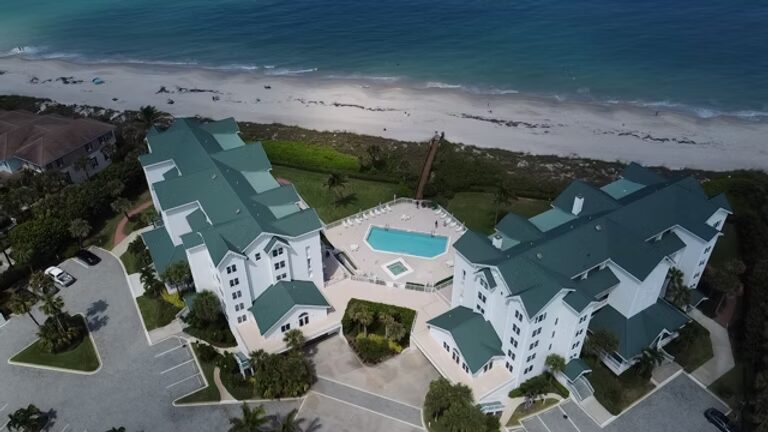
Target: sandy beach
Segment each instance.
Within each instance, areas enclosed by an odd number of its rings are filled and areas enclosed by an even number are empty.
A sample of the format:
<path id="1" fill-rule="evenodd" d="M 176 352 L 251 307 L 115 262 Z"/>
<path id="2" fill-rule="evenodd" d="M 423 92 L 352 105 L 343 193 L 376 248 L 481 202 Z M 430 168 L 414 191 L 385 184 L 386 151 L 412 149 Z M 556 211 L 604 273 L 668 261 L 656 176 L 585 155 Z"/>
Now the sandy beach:
<path id="1" fill-rule="evenodd" d="M 400 82 L 305 78 L 300 76 L 272 76 L 261 73 L 222 71 L 153 65 L 77 64 L 53 60 L 28 60 L 10 57 L 0 59 L 0 94 L 14 94 L 48 98 L 61 103 L 90 105 L 122 110 L 134 110 L 143 105 L 153 105 L 176 116 L 234 117 L 239 120 L 266 123 L 276 122 L 320 130 L 355 132 L 404 140 L 425 141 L 436 131 L 445 132 L 446 138 L 454 142 L 535 154 L 572 155 L 604 160 L 635 161 L 646 164 L 714 170 L 746 168 L 768 169 L 768 124 L 731 117 L 700 118 L 671 111 L 658 111 L 626 105 L 603 106 L 595 104 L 555 101 L 512 94 L 498 95 L 481 95 L 459 89 L 410 87 Z M 92 81 L 97 77 L 104 82 L 98 85 Z"/>

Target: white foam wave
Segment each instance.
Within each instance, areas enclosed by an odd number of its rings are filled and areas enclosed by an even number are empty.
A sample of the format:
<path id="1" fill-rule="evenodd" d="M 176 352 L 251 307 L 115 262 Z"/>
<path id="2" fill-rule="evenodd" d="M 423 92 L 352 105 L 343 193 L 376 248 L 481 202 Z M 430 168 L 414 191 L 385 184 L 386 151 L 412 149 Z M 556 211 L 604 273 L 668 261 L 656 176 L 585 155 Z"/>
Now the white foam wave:
<path id="1" fill-rule="evenodd" d="M 463 88 L 463 86 L 457 84 L 453 84 L 441 82 L 440 82 L 431 81 L 426 83 L 426 87 L 429 88 L 453 89 L 456 89 Z"/>
<path id="2" fill-rule="evenodd" d="M 316 72 L 318 71 L 318 68 L 296 69 L 285 69 L 281 68 L 279 69 L 275 68 L 277 69 L 272 69 L 265 72 L 267 75 L 282 76 L 288 76 L 299 75 Z"/>

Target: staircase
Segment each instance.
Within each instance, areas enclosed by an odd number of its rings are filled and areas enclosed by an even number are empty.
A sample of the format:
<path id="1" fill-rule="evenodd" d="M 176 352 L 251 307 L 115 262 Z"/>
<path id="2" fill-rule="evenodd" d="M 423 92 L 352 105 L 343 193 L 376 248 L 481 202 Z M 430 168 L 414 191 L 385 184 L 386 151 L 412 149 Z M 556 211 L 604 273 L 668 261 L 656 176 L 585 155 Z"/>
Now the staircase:
<path id="1" fill-rule="evenodd" d="M 582 375 L 574 381 L 568 383 L 571 390 L 576 399 L 580 402 L 590 397 L 594 394 L 594 390 L 591 384 L 586 377 Z"/>
<path id="2" fill-rule="evenodd" d="M 436 133 L 431 140 L 427 154 L 420 176 L 415 198 L 419 200 L 423 199 L 424 191 L 425 187 L 429 180 L 433 163 L 440 143 L 444 137 L 444 133 L 439 135 Z"/>

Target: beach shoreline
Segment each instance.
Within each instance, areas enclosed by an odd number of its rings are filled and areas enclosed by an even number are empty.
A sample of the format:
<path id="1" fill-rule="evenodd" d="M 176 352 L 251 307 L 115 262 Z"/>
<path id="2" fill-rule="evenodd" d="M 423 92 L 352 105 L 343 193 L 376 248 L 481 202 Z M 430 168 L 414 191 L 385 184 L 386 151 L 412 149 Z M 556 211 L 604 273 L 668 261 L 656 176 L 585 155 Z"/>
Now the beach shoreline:
<path id="1" fill-rule="evenodd" d="M 603 160 L 635 161 L 649 165 L 722 171 L 734 169 L 768 169 L 768 150 L 765 144 L 768 133 L 768 123 L 727 116 L 704 118 L 681 112 L 618 103 L 613 105 L 576 101 L 559 101 L 517 93 L 489 94 L 471 92 L 461 88 L 416 86 L 406 80 L 305 77 L 151 64 L 80 64 L 57 60 L 32 60 L 15 57 L 0 58 L 0 93 L 46 98 L 60 103 L 97 106 L 119 110 L 135 110 L 142 105 L 153 105 L 176 116 L 233 117 L 240 121 L 279 123 L 326 131 L 343 131 L 409 141 L 426 141 L 437 131 L 444 132 L 450 141 L 482 147 L 545 155 L 574 156 Z M 104 82 L 95 85 L 95 77 Z"/>

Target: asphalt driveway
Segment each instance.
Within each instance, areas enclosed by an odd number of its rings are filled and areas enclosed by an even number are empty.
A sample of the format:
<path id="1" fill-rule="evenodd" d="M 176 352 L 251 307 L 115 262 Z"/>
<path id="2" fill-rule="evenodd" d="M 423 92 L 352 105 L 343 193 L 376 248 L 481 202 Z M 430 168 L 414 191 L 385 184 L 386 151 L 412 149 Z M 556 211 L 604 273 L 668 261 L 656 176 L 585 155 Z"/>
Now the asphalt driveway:
<path id="1" fill-rule="evenodd" d="M 5 361 L 35 339 L 35 324 L 27 317 L 16 317 L 0 329 L 0 423 L 0 430 L 4 430 L 7 413 L 31 403 L 51 412 L 53 419 L 50 431 L 100 431 L 115 426 L 124 426 L 129 430 L 164 431 L 208 431 L 226 429 L 229 417 L 239 415 L 238 405 L 178 408 L 171 405 L 173 400 L 200 387 L 202 381 L 189 351 L 177 338 L 149 347 L 119 261 L 110 254 L 96 250 L 103 262 L 90 268 L 71 259 L 60 266 L 79 280 L 60 292 L 68 311 L 85 315 L 103 363 L 97 374 L 88 376 L 10 365 Z M 284 413 L 298 406 L 299 402 L 276 402 L 265 404 L 267 411 Z M 42 319 L 42 313 L 35 311 L 36 315 Z"/>

